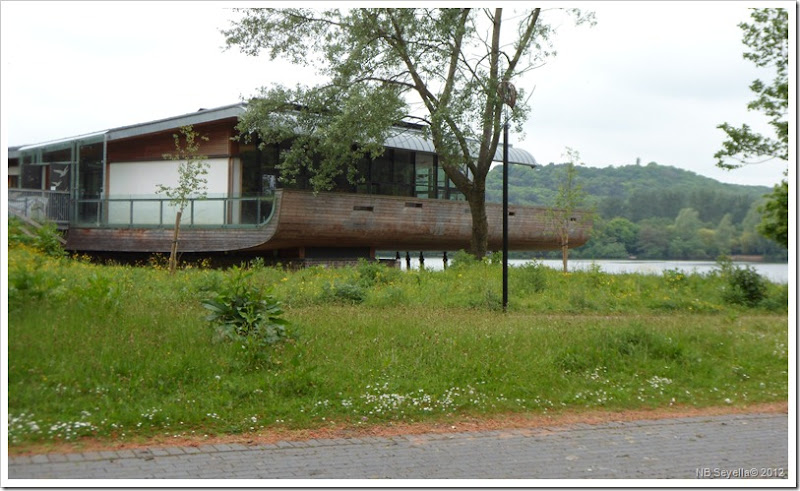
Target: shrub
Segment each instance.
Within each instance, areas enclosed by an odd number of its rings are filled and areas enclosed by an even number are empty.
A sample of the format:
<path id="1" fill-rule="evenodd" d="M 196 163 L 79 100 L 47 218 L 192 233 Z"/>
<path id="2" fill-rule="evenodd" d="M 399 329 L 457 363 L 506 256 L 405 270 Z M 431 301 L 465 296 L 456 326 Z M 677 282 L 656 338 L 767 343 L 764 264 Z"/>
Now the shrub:
<path id="1" fill-rule="evenodd" d="M 662 274 L 662 276 L 669 287 L 674 289 L 686 284 L 686 276 L 683 272 L 676 268 L 672 269 L 665 269 Z"/>
<path id="2" fill-rule="evenodd" d="M 749 266 L 741 267 L 733 265 L 729 259 L 724 259 L 717 260 L 725 282 L 722 294 L 723 300 L 730 304 L 741 305 L 752 307 L 760 303 L 767 295 L 767 281 L 757 273 L 755 269 Z"/>
<path id="3" fill-rule="evenodd" d="M 357 273 L 360 285 L 369 288 L 377 285 L 386 284 L 396 281 L 401 273 L 399 269 L 394 268 L 390 268 L 377 262 L 360 259 L 357 268 Z"/>
<path id="4" fill-rule="evenodd" d="M 478 263 L 478 260 L 471 254 L 463 250 L 458 250 L 453 256 L 451 262 L 451 267 L 454 268 L 467 267 Z"/>
<path id="5" fill-rule="evenodd" d="M 509 275 L 510 281 L 514 281 L 514 292 L 518 294 L 524 294 L 534 292 L 538 293 L 545 290 L 547 283 L 547 278 L 550 268 L 538 262 L 532 262 L 532 263 L 511 269 Z"/>
<path id="6" fill-rule="evenodd" d="M 8 232 L 9 246 L 12 246 L 21 244 L 28 245 L 38 250 L 51 257 L 64 257 L 66 254 L 60 241 L 61 237 L 60 233 L 54 223 L 48 222 L 33 231 L 33 236 L 27 235 L 24 231 L 26 229 L 22 221 L 15 217 L 10 217 L 8 223 Z"/>
<path id="7" fill-rule="evenodd" d="M 331 301 L 336 303 L 355 304 L 359 304 L 363 303 L 367 296 L 367 291 L 359 284 L 349 281 L 336 280 L 331 283 L 327 283 L 323 285 L 322 298 L 324 300 Z"/>

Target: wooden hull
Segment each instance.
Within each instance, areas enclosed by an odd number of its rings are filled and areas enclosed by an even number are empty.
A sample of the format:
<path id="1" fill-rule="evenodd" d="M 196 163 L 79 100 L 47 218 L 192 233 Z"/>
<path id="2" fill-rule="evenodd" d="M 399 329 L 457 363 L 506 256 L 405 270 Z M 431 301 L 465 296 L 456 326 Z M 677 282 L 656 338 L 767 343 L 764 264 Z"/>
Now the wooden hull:
<path id="1" fill-rule="evenodd" d="M 374 195 L 327 193 L 314 194 L 306 191 L 280 190 L 276 192 L 275 209 L 271 220 L 263 226 L 246 228 L 181 228 L 180 252 L 256 252 L 283 249 L 310 248 L 367 248 L 382 250 L 451 250 L 468 249 L 471 235 L 471 216 L 467 202 Z M 173 230 L 160 228 L 86 228 L 72 227 L 68 233 L 67 249 L 81 251 L 168 252 Z M 552 228 L 549 210 L 542 208 L 509 206 L 509 250 L 537 250 L 560 249 L 560 241 Z M 489 225 L 489 250 L 502 249 L 502 205 L 487 203 L 487 214 Z M 577 247 L 588 241 L 590 225 L 576 212 L 575 229 L 570 236 L 569 247 Z"/>

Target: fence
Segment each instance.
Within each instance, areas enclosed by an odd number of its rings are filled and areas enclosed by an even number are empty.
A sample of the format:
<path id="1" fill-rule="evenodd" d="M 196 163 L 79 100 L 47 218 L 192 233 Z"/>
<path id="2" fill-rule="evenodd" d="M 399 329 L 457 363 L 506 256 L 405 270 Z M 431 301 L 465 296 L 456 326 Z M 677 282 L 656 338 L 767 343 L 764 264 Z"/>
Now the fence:
<path id="1" fill-rule="evenodd" d="M 9 211 L 28 218 L 38 222 L 50 221 L 60 226 L 67 226 L 70 221 L 70 193 L 58 191 L 33 190 L 9 189 L 8 205 Z"/>

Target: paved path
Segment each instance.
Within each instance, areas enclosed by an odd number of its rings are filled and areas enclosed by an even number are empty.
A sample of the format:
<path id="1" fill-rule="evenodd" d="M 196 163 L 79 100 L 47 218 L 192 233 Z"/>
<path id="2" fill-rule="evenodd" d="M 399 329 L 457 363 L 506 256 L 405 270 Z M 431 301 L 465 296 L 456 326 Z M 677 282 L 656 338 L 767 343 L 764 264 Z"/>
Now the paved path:
<path id="1" fill-rule="evenodd" d="M 70 454 L 51 454 L 9 458 L 8 474 L 9 479 L 53 478 L 84 479 L 98 478 L 247 479 L 338 479 L 385 478 L 408 479 L 453 478 L 465 479 L 612 478 L 650 479 L 654 478 L 747 477 L 751 470 L 762 477 L 786 477 L 788 460 L 788 418 L 786 414 L 750 414 L 640 421 L 594 425 L 579 424 L 566 426 L 496 431 L 318 440 L 250 446 L 236 444 L 107 451 Z"/>

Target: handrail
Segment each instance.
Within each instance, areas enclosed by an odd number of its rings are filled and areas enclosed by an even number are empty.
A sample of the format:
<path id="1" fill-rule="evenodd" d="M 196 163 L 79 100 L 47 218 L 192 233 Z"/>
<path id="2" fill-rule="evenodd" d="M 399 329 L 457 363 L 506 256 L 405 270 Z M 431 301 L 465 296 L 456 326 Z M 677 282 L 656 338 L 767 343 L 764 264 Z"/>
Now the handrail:
<path id="1" fill-rule="evenodd" d="M 39 221 L 47 220 L 62 226 L 72 225 L 87 228 L 173 228 L 176 211 L 169 198 L 144 196 L 88 198 L 72 199 L 69 192 L 25 189 L 9 189 L 9 212 Z M 208 228 L 247 228 L 260 227 L 269 223 L 274 213 L 275 192 L 257 196 L 224 196 L 190 199 L 182 218 L 181 227 Z"/>
<path id="2" fill-rule="evenodd" d="M 147 197 L 109 197 L 107 198 L 87 198 L 75 200 L 75 216 L 71 223 L 84 228 L 173 228 L 177 210 L 169 198 Z M 275 195 L 271 194 L 259 196 L 231 197 L 215 197 L 190 199 L 182 216 L 181 226 L 199 228 L 244 228 L 259 227 L 268 223 L 273 216 Z"/>

